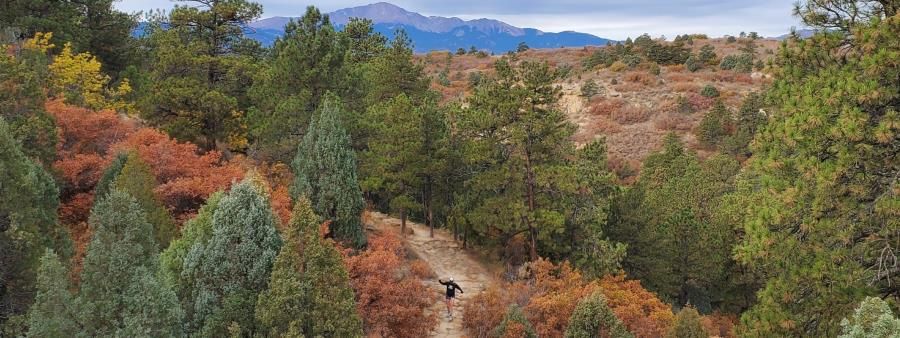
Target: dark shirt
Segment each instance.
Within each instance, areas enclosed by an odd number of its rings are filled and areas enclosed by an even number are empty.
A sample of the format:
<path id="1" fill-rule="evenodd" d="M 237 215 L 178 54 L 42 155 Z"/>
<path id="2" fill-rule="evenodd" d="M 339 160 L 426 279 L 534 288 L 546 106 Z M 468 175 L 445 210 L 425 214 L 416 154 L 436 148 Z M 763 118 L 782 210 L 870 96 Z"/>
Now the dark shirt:
<path id="1" fill-rule="evenodd" d="M 439 279 L 439 283 L 445 286 L 446 286 L 446 297 L 455 297 L 455 291 L 459 289 L 460 293 L 464 293 L 462 289 L 459 286 L 459 285 L 452 281 L 444 282 L 440 280 Z"/>

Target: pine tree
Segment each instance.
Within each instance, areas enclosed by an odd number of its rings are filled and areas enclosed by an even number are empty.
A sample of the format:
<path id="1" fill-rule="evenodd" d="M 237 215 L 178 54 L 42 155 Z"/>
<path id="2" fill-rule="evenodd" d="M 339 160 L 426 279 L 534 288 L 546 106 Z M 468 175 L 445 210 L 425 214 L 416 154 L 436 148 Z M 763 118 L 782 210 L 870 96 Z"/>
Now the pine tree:
<path id="1" fill-rule="evenodd" d="M 743 101 L 735 119 L 735 129 L 733 135 L 726 137 L 723 143 L 725 150 L 731 154 L 748 156 L 752 154 L 749 148 L 750 143 L 753 139 L 760 127 L 766 123 L 766 117 L 762 111 L 764 103 L 763 96 L 755 92 L 751 92 Z"/>
<path id="2" fill-rule="evenodd" d="M 372 131 L 368 148 L 361 158 L 361 170 L 365 172 L 366 179 L 362 182 L 367 192 L 383 193 L 389 204 L 392 211 L 399 213 L 401 224 L 401 233 L 405 232 L 407 217 L 411 211 L 416 211 L 421 206 L 415 201 L 422 188 L 422 177 L 425 173 L 428 158 L 424 156 L 424 137 L 423 109 L 416 107 L 404 93 L 371 108 L 366 117 Z"/>
<path id="3" fill-rule="evenodd" d="M 624 326 L 607 305 L 604 296 L 598 292 L 595 293 L 583 299 L 579 302 L 572 315 L 565 333 L 566 338 L 617 337 L 622 338 L 634 336 Z"/>
<path id="4" fill-rule="evenodd" d="M 701 322 L 700 314 L 691 306 L 688 306 L 683 308 L 676 314 L 674 326 L 667 336 L 671 338 L 706 338 L 710 336 L 705 330 Z"/>
<path id="5" fill-rule="evenodd" d="M 524 62 L 515 67 L 505 59 L 496 62 L 497 75 L 482 84 L 468 100 L 468 107 L 462 111 L 454 123 L 462 143 L 459 147 L 465 168 L 459 169 L 463 174 L 464 185 L 459 208 L 462 218 L 456 218 L 455 222 L 476 226 L 475 233 L 502 242 L 518 234 L 526 235 L 530 259 L 537 259 L 539 249 L 546 255 L 555 255 L 567 251 L 567 244 L 556 240 L 555 236 L 563 232 L 566 226 L 566 215 L 577 194 L 576 174 L 569 163 L 576 153 L 571 138 L 575 128 L 556 105 L 560 95 L 560 88 L 553 84 L 558 74 L 550 70 L 546 63 Z"/>
<path id="6" fill-rule="evenodd" d="M 511 305 L 508 309 L 501 323 L 492 332 L 493 336 L 505 338 L 522 337 L 533 338 L 537 338 L 536 332 L 526 317 L 521 308 L 517 305 Z"/>
<path id="7" fill-rule="evenodd" d="M 697 138 L 702 144 L 708 147 L 713 148 L 719 145 L 729 135 L 732 128 L 732 118 L 731 113 L 721 100 L 717 100 L 714 106 L 704 116 L 697 128 Z"/>
<path id="8" fill-rule="evenodd" d="M 314 214 L 310 202 L 302 197 L 294 206 L 291 222 L 285 232 L 285 241 L 274 264 L 268 288 L 260 294 L 256 306 L 255 317 L 259 324 L 259 331 L 268 336 L 281 336 L 293 330 L 303 330 L 311 309 L 308 297 L 310 293 L 310 285 L 305 283 L 303 248 L 305 243 L 309 241 L 312 236 L 318 236 L 318 217 Z"/>
<path id="9" fill-rule="evenodd" d="M 155 17 L 146 28 L 148 35 L 150 75 L 148 81 L 147 95 L 142 98 L 142 117 L 152 124 L 159 127 L 181 141 L 190 141 L 206 149 L 214 149 L 220 146 L 244 150 L 247 142 L 245 113 L 249 105 L 248 88 L 253 79 L 251 75 L 257 72 L 256 63 L 263 53 L 260 44 L 244 36 L 245 26 L 262 15 L 262 5 L 246 0 L 213 1 L 195 0 L 178 0 L 187 4 L 175 6 L 166 17 Z"/>
<path id="10" fill-rule="evenodd" d="M 148 221 L 152 224 L 157 242 L 162 250 L 167 248 L 171 240 L 177 236 L 177 229 L 173 220 L 165 207 L 156 197 L 153 191 L 157 184 L 149 166 L 141 160 L 136 152 L 131 152 L 114 183 L 114 189 L 127 193 L 134 197 L 145 213 Z"/>
<path id="11" fill-rule="evenodd" d="M 666 137 L 663 151 L 651 155 L 645 160 L 640 180 L 619 197 L 614 204 L 608 228 L 611 239 L 627 243 L 627 252 L 623 264 L 629 275 L 646 282 L 647 287 L 665 299 L 680 306 L 690 302 L 707 312 L 725 284 L 722 280 L 729 259 L 734 235 L 731 231 L 732 224 L 715 221 L 714 217 L 725 194 L 731 191 L 733 177 L 741 166 L 730 156 L 716 156 L 702 163 L 686 149 L 674 133 Z"/>
<path id="12" fill-rule="evenodd" d="M 191 296 L 194 300 L 192 321 L 187 328 L 190 333 L 205 335 L 224 335 L 232 322 L 240 326 L 243 332 L 254 332 L 253 315 L 258 293 L 266 289 L 274 261 L 283 243 L 276 229 L 277 222 L 259 177 L 250 177 L 232 187 L 231 191 L 219 202 L 212 219 L 212 237 L 205 243 L 195 242 L 185 259 L 183 274 L 196 281 Z"/>
<path id="13" fill-rule="evenodd" d="M 577 157 L 574 166 L 576 178 L 576 194 L 566 223 L 565 242 L 572 243 L 567 255 L 574 264 L 579 267 L 584 274 L 590 277 L 601 277 L 608 274 L 614 274 L 621 270 L 621 262 L 627 250 L 623 244 L 610 241 L 605 233 L 611 200 L 617 193 L 614 181 L 614 174 L 609 171 L 607 165 L 605 140 L 597 140 L 587 144 L 576 152 Z"/>
<path id="14" fill-rule="evenodd" d="M 65 268 L 61 264 L 57 255 L 48 248 L 41 260 L 40 267 L 37 272 L 37 291 L 34 303 L 28 311 L 28 337 L 60 337 L 71 335 L 77 331 L 78 325 L 75 319 L 75 310 L 73 297 L 69 290 L 70 286 Z"/>
<path id="15" fill-rule="evenodd" d="M 179 333 L 181 329 L 181 311 L 174 293 L 171 289 L 162 285 L 157 276 L 157 244 L 153 235 L 153 227 L 146 219 L 145 213 L 135 199 L 128 193 L 113 190 L 93 208 L 89 221 L 94 232 L 88 247 L 81 276 L 81 288 L 78 301 L 79 307 L 79 320 L 86 335 L 110 335 L 136 332 L 141 322 L 153 327 L 140 327 L 144 331 Z"/>
<path id="16" fill-rule="evenodd" d="M 896 75 L 896 56 L 900 51 L 900 17 L 895 16 L 859 23 L 848 31 L 824 32 L 782 48 L 774 63 L 777 76 L 767 96 L 772 105 L 767 124 L 757 133 L 745 175 L 749 188 L 745 195 L 747 216 L 742 221 L 743 239 L 734 253 L 743 263 L 764 269 L 765 285 L 757 294 L 757 304 L 742 315 L 739 333 L 760 336 L 794 335 L 799 336 L 833 336 L 838 334 L 840 321 L 851 314 L 855 305 L 867 296 L 894 297 L 900 292 L 897 274 L 884 270 L 886 244 L 900 240 L 900 210 L 897 200 L 900 117 L 896 92 L 900 92 L 900 81 Z M 838 2 L 824 1 L 825 5 L 838 5 Z"/>
<path id="17" fill-rule="evenodd" d="M 252 134 L 255 143 L 254 148 L 263 156 L 287 162 L 294 146 L 300 141 L 298 137 L 307 126 L 320 105 L 327 91 L 339 91 L 346 75 L 345 59 L 350 41 L 334 28 L 327 14 L 323 14 L 316 7 L 308 6 L 303 16 L 295 21 L 291 20 L 285 27 L 285 34 L 274 42 L 272 51 L 273 57 L 270 66 L 262 72 L 259 80 L 253 86 L 251 94 L 257 106 L 250 117 Z M 356 34 L 361 34 L 356 27 L 352 32 Z"/>
<path id="18" fill-rule="evenodd" d="M 340 117 L 342 113 L 338 98 L 330 95 L 325 100 L 316 119 L 310 125 L 309 132 L 305 135 L 293 163 L 296 178 L 291 192 L 295 199 L 304 196 L 310 199 L 317 214 L 332 221 L 330 230 L 337 239 L 351 243 L 359 248 L 366 244 L 366 238 L 360 219 L 361 214 L 365 205 L 357 178 L 356 155 L 351 147 L 349 137 L 341 124 Z"/>
<path id="19" fill-rule="evenodd" d="M 412 42 L 406 32 L 401 29 L 396 32 L 394 37 L 387 49 L 380 57 L 373 61 L 373 70 L 371 74 L 372 87 L 368 93 L 367 103 L 371 105 L 382 102 L 401 94 L 406 94 L 411 100 L 416 101 L 426 94 L 429 87 L 430 79 L 424 75 L 424 66 L 418 63 L 413 57 L 413 47 Z"/>
<path id="20" fill-rule="evenodd" d="M 56 146 L 58 139 L 55 122 L 51 115 L 45 111 L 44 106 L 46 99 L 45 89 L 47 78 L 47 65 L 49 61 L 44 43 L 36 43 L 34 48 L 23 48 L 17 57 L 3 53 L 0 57 L 0 83 L 4 83 L 4 89 L 0 94 L 0 117 L 6 120 L 8 131 L 21 146 L 21 151 L 30 157 L 34 158 L 48 166 L 53 161 L 56 155 Z"/>

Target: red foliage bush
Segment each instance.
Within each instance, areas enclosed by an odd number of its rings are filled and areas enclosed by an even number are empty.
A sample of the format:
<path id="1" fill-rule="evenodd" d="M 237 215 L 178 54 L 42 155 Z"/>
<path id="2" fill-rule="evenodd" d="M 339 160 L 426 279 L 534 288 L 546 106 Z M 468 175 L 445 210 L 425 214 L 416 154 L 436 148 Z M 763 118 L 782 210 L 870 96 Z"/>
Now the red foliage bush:
<path id="1" fill-rule="evenodd" d="M 208 196 L 215 191 L 227 188 L 231 182 L 243 176 L 243 171 L 237 165 L 225 162 L 217 151 L 201 154 L 197 147 L 188 143 L 178 143 L 159 131 L 148 128 L 138 128 L 134 122 L 122 117 L 111 111 L 96 111 L 67 105 L 59 101 L 48 101 L 45 106 L 48 112 L 55 117 L 58 130 L 59 142 L 57 149 L 57 159 L 53 165 L 61 182 L 59 217 L 61 222 L 68 227 L 75 242 L 76 251 L 73 272 L 77 272 L 80 267 L 79 261 L 86 243 L 91 236 L 87 221 L 94 199 L 93 191 L 104 171 L 118 151 L 136 149 L 142 159 L 150 165 L 159 184 L 154 191 L 178 220 L 182 221 L 192 215 Z"/>
<path id="2" fill-rule="evenodd" d="M 369 237 L 369 248 L 355 256 L 346 256 L 345 261 L 350 277 L 352 286 L 356 294 L 358 310 L 362 317 L 367 334 L 385 337 L 422 337 L 427 335 L 437 323 L 436 315 L 426 310 L 437 300 L 436 295 L 414 276 L 405 272 L 402 268 L 405 251 L 399 239 L 393 235 L 382 235 Z"/>
<path id="3" fill-rule="evenodd" d="M 117 150 L 135 150 L 145 162 L 149 164 L 158 182 L 155 192 L 177 220 L 184 221 L 196 212 L 208 196 L 217 191 L 225 189 L 243 177 L 243 170 L 235 164 L 223 160 L 220 152 L 212 151 L 203 154 L 198 147 L 191 143 L 180 143 L 157 129 L 143 128 L 131 134 L 125 141 L 113 146 Z"/>

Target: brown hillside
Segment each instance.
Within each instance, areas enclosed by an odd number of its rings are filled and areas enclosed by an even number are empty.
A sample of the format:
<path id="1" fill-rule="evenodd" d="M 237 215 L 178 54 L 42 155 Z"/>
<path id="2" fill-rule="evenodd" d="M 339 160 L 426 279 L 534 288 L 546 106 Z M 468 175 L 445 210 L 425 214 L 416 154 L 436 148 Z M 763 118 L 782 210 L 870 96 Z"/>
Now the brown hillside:
<path id="1" fill-rule="evenodd" d="M 695 39 L 690 47 L 695 54 L 705 45 L 712 45 L 717 55 L 714 65 L 708 65 L 695 72 L 688 71 L 684 65 L 661 66 L 658 76 L 651 72 L 656 65 L 645 61 L 632 69 L 600 66 L 593 69 L 584 69 L 583 63 L 598 47 L 531 50 L 518 55 L 521 60 L 540 60 L 549 62 L 551 66 L 571 69 L 560 84 L 563 91 L 561 107 L 579 127 L 575 137 L 577 142 L 581 143 L 605 136 L 609 147 L 610 164 L 623 177 L 634 176 L 646 156 L 660 147 L 664 135 L 671 131 L 677 132 L 688 146 L 704 156 L 710 152 L 701 148 L 692 132 L 714 101 L 699 94 L 705 85 L 715 86 L 726 105 L 735 112 L 747 93 L 760 90 L 770 81 L 765 70 L 745 73 L 719 69 L 718 63 L 727 55 L 739 55 L 744 39 L 729 43 L 726 39 Z M 433 79 L 432 88 L 442 93 L 444 101 L 451 101 L 464 97 L 470 89 L 470 81 L 480 73 L 490 74 L 498 56 L 454 55 L 448 58 L 447 52 L 433 52 L 419 57 Z M 756 40 L 756 59 L 768 61 L 780 44 L 774 40 Z M 581 86 L 592 80 L 598 85 L 598 94 L 590 98 L 581 97 Z M 693 112 L 679 112 L 679 107 L 684 107 L 684 101 L 690 102 Z"/>

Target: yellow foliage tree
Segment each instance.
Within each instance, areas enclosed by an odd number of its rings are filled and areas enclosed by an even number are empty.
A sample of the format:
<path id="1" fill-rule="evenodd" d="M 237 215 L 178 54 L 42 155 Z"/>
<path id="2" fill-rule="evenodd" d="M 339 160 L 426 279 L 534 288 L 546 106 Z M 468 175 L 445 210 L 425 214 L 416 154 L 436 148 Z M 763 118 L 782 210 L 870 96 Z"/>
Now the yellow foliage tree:
<path id="1" fill-rule="evenodd" d="M 123 80 L 116 89 L 107 89 L 110 78 L 101 72 L 101 64 L 91 53 L 73 53 L 71 45 L 67 43 L 60 54 L 56 56 L 50 66 L 50 89 L 52 95 L 64 97 L 66 103 L 83 106 L 96 110 L 111 109 L 128 113 L 132 113 L 134 109 L 133 104 L 124 102 L 124 97 L 130 93 L 132 89 L 127 79 Z"/>
<path id="2" fill-rule="evenodd" d="M 34 37 L 25 41 L 24 48 L 33 50 L 38 51 L 43 53 L 47 53 L 47 51 L 56 46 L 50 42 L 51 38 L 52 40 L 53 33 L 51 32 L 44 33 L 40 32 L 36 32 Z"/>

